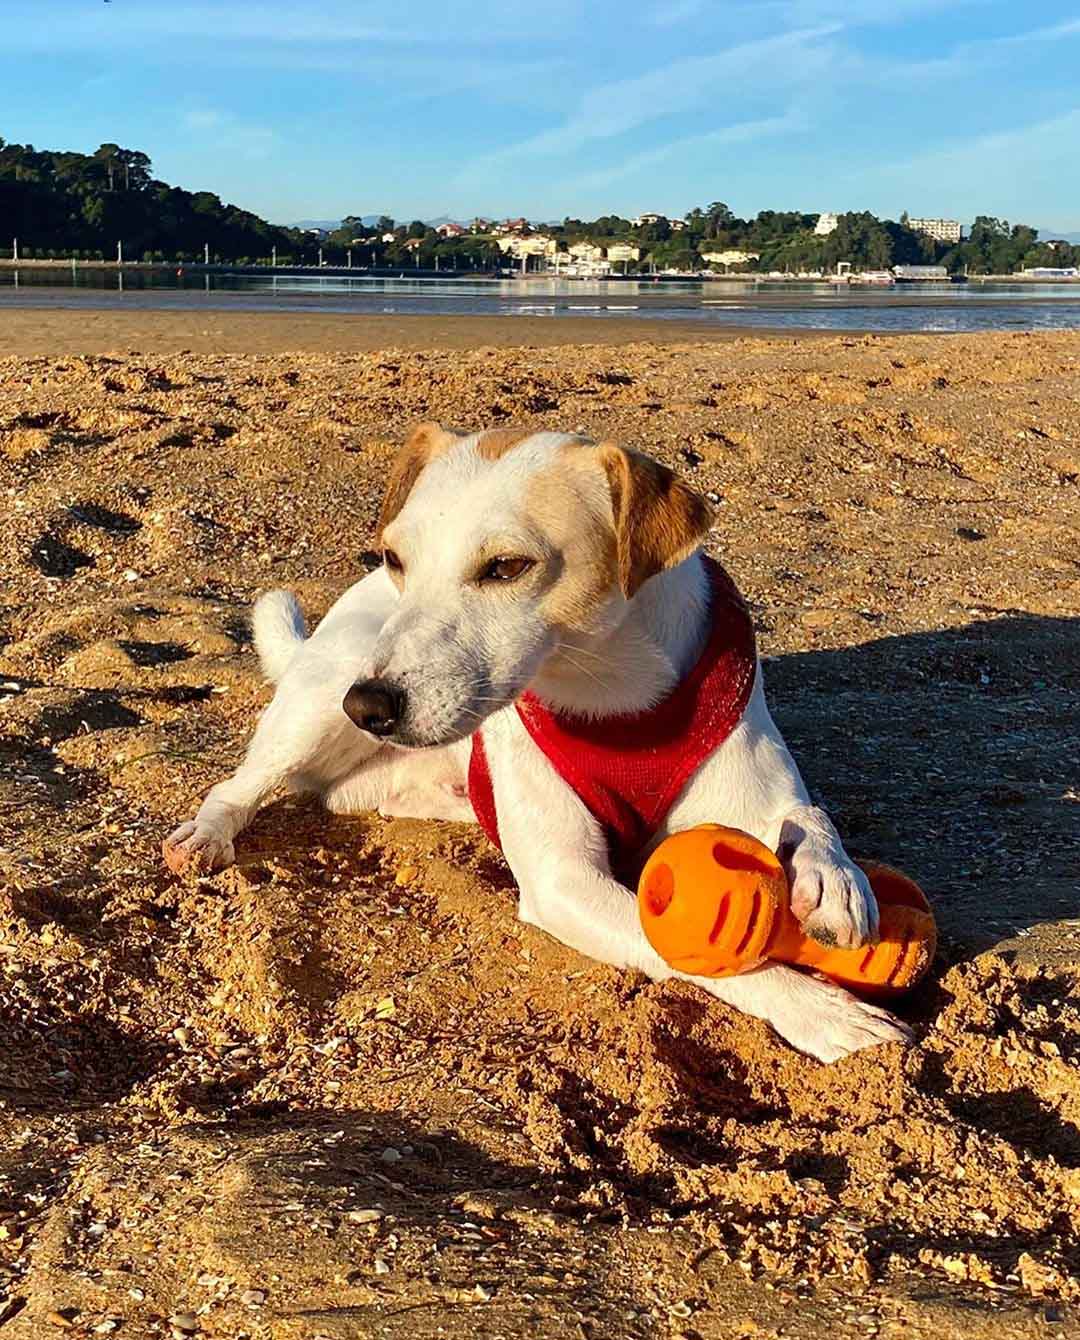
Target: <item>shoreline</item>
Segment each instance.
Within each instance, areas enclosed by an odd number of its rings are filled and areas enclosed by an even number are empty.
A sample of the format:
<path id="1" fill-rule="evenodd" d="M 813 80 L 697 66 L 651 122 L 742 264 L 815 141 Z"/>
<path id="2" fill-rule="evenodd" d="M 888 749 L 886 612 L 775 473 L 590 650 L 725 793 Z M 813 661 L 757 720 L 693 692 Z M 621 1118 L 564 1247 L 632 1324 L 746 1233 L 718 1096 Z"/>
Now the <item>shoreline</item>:
<path id="1" fill-rule="evenodd" d="M 808 339 L 860 338 L 868 332 L 725 325 L 678 319 L 448 315 L 345 315 L 300 311 L 289 313 L 218 310 L 200 311 L 151 310 L 123 311 L 74 305 L 62 307 L 6 309 L 0 322 L 0 357 L 20 356 L 100 354 L 113 352 L 259 354 L 295 352 L 362 353 L 391 347 L 408 350 L 537 347 L 572 345 L 705 344 L 768 340 L 791 344 Z"/>
<path id="2" fill-rule="evenodd" d="M 184 270 L 194 274 L 285 277 L 300 275 L 369 278 L 399 277 L 402 266 L 278 265 L 211 262 L 83 260 L 70 258 L 0 258 L 0 270 L 94 270 L 143 272 Z M 846 283 L 848 279 L 830 275 L 817 279 L 805 279 L 798 276 L 743 271 L 728 273 L 694 272 L 652 275 L 612 273 L 603 277 L 603 282 L 635 282 L 645 279 L 662 283 L 816 284 L 833 282 Z M 1080 275 L 1040 276 L 1004 273 L 938 277 L 915 282 L 925 283 L 1020 284 L 1080 286 Z M 483 279 L 493 282 L 520 280 L 525 283 L 565 278 L 554 272 L 531 272 L 525 275 L 489 271 L 439 270 L 420 268 L 413 274 L 406 272 L 405 278 L 419 277 L 472 282 Z"/>

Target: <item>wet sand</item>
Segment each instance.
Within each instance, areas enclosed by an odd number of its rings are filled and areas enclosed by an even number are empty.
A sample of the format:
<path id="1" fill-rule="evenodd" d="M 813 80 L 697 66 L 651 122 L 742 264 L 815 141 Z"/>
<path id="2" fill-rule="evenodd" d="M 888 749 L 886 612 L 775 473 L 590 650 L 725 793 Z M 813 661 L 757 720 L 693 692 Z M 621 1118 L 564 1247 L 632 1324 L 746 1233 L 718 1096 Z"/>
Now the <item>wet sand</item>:
<path id="1" fill-rule="evenodd" d="M 215 309 L 204 312 L 141 311 L 131 312 L 83 308 L 23 309 L 8 305 L 0 292 L 0 355 L 66 355 L 132 351 L 148 354 L 203 353 L 254 354 L 341 352 L 366 352 L 390 347 L 404 350 L 539 347 L 584 344 L 611 346 L 660 342 L 668 344 L 729 342 L 734 340 L 772 338 L 784 341 L 828 336 L 831 332 L 752 329 L 693 321 L 610 318 L 477 316 L 333 315 L 300 311 L 291 314 L 239 312 Z"/>

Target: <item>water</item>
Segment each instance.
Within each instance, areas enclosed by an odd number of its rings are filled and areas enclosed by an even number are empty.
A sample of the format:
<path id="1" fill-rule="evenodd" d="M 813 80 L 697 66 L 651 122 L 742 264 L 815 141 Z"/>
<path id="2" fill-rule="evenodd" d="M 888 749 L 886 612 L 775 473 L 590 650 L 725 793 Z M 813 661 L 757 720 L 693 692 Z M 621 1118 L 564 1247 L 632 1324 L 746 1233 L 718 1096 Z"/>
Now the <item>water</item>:
<path id="1" fill-rule="evenodd" d="M 623 318 L 693 321 L 706 325 L 792 329 L 949 332 L 1080 329 L 1080 285 L 998 284 L 914 284 L 885 289 L 861 288 L 809 282 L 749 285 L 694 281 L 641 281 L 495 280 L 472 278 L 381 278 L 336 274 L 244 275 L 171 270 L 120 271 L 80 266 L 77 270 L 54 268 L 0 269 L 0 307 L 192 310 L 303 311 L 355 315 L 441 315 Z"/>

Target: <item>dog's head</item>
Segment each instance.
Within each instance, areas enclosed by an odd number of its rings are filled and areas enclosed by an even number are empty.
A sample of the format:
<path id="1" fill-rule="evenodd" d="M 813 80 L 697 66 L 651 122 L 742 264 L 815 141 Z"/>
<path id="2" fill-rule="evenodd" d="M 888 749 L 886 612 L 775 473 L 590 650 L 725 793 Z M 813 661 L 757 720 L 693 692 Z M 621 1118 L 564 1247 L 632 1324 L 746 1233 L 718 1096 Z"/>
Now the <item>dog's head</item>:
<path id="1" fill-rule="evenodd" d="M 406 748 L 444 745 L 472 733 L 488 715 L 516 699 L 555 657 L 579 655 L 617 627 L 643 583 L 692 554 L 711 525 L 708 505 L 659 462 L 609 442 L 594 443 L 565 433 L 500 430 L 460 437 L 433 423 L 415 429 L 393 466 L 377 528 L 387 572 L 401 594 L 400 603 L 382 628 L 373 653 L 374 674 L 350 690 L 344 708 L 359 726 Z"/>

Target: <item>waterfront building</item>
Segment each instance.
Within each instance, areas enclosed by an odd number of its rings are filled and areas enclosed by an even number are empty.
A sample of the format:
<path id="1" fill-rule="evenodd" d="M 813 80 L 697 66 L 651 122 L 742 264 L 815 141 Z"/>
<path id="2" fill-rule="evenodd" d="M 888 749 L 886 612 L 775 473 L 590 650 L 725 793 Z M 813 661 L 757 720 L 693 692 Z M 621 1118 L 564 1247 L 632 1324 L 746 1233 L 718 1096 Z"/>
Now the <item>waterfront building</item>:
<path id="1" fill-rule="evenodd" d="M 893 266 L 893 274 L 898 282 L 920 282 L 949 280 L 948 272 L 945 266 L 939 265 L 900 264 Z"/>
<path id="2" fill-rule="evenodd" d="M 604 249 L 600 245 L 586 241 L 582 241 L 571 245 L 568 249 L 569 256 L 576 262 L 597 262 L 603 260 L 605 255 Z"/>
<path id="3" fill-rule="evenodd" d="M 727 249 L 722 251 L 702 253 L 702 258 L 706 263 L 729 266 L 746 264 L 759 258 L 761 254 L 737 249 Z"/>
<path id="4" fill-rule="evenodd" d="M 959 243 L 962 239 L 962 226 L 960 222 L 955 220 L 939 218 L 917 218 L 908 216 L 907 226 L 915 231 L 931 237 L 939 241 L 949 243 Z"/>
<path id="5" fill-rule="evenodd" d="M 516 260 L 532 257 L 551 259 L 555 257 L 558 247 L 555 239 L 541 233 L 527 236 L 516 236 L 500 237 L 498 241 L 499 248 L 504 254 L 508 254 Z"/>

